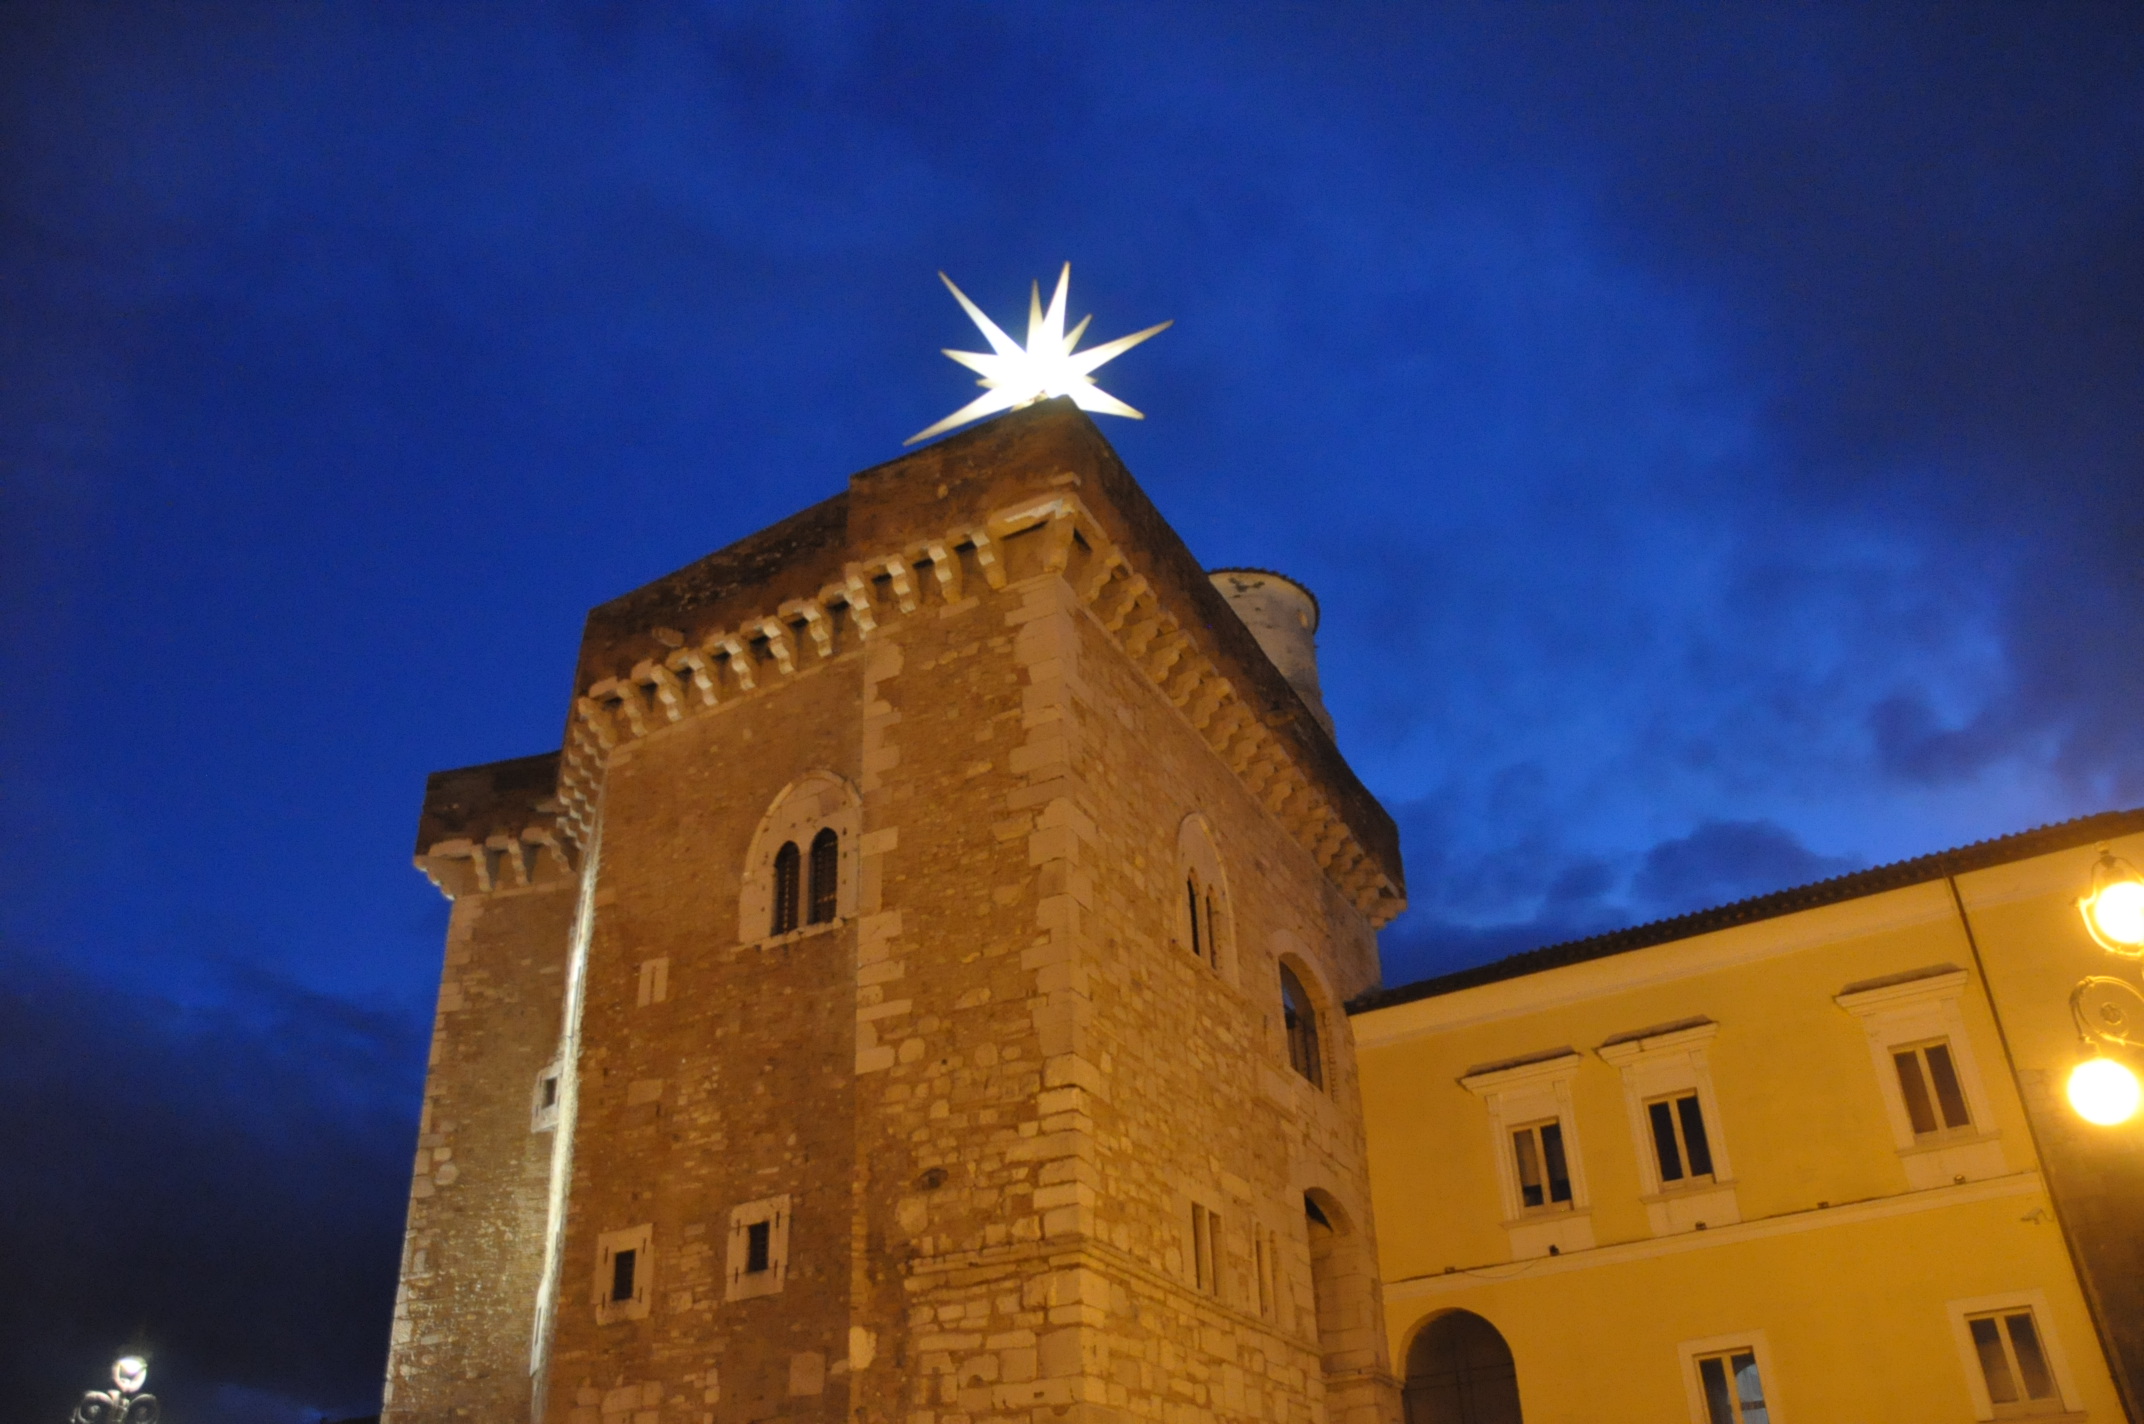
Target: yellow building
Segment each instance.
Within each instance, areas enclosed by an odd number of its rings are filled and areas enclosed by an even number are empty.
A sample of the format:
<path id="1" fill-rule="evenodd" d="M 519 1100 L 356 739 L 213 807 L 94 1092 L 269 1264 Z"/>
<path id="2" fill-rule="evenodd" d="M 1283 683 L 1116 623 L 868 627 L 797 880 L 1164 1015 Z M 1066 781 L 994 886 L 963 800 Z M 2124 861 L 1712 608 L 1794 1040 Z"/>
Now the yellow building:
<path id="1" fill-rule="evenodd" d="M 1663 1424 L 1910 1424 L 2026 1416 L 2117 1422 L 2144 1356 L 2144 1127 L 2085 1125 L 2062 1102 L 2062 1083 L 2081 1056 L 2069 996 L 2080 977 L 2117 970 L 2077 914 L 2101 845 L 2144 864 L 2144 812 L 2112 813 L 1514 958 L 1358 1001 L 1354 1014 L 1391 1358 L 1405 1374 L 1409 1424 Z"/>

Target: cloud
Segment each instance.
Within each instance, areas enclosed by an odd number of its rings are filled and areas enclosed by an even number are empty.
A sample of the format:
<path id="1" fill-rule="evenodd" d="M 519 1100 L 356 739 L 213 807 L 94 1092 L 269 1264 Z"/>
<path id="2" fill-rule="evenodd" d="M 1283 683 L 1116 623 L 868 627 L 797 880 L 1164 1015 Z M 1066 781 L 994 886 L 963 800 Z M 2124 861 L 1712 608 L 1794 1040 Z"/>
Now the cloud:
<path id="1" fill-rule="evenodd" d="M 220 1006 L 182 1007 L 138 983 L 89 977 L 45 959 L 9 952 L 0 997 L 0 1192 L 0 1252 L 15 1284 L 0 1296 L 0 1392 L 28 1418 L 60 1418 L 122 1347 L 146 1348 L 167 1420 L 277 1424 L 376 1409 L 392 1300 L 423 1056 L 422 1025 L 249 972 L 227 982 Z"/>
<path id="2" fill-rule="evenodd" d="M 1820 856 L 1802 844 L 1791 832 L 1773 822 L 1706 820 L 1684 836 L 1656 844 L 1643 856 L 1629 886 L 1638 902 L 1656 908 L 1662 917 L 1838 875 L 1857 866 L 1855 858 Z"/>

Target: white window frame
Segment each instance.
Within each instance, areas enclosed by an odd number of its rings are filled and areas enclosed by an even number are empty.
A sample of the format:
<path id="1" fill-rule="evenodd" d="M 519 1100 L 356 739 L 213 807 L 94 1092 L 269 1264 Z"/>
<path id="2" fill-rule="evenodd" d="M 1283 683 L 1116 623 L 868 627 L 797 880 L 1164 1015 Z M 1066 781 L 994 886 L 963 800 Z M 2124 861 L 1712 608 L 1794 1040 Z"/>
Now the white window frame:
<path id="1" fill-rule="evenodd" d="M 791 1197 L 785 1194 L 739 1205 L 731 1211 L 727 1248 L 725 1300 L 736 1301 L 780 1293 L 785 1285 L 788 1266 L 791 1219 Z M 762 1223 L 769 1224 L 768 1268 L 762 1272 L 747 1272 L 750 1227 Z"/>
<path id="2" fill-rule="evenodd" d="M 1708 1050 L 1719 1028 L 1711 1019 L 1692 1019 L 1615 1037 L 1595 1050 L 1602 1059 L 1620 1071 L 1650 1229 L 1655 1237 L 1740 1222 L 1736 1183 L 1713 1082 Z M 1693 1092 L 1697 1095 L 1713 1166 L 1712 1180 L 1669 1183 L 1661 1179 L 1647 1104 L 1660 1098 L 1685 1096 Z"/>
<path id="3" fill-rule="evenodd" d="M 1886 1115 L 1910 1188 L 1922 1190 L 2004 1175 L 2010 1170 L 1961 1002 L 1969 980 L 1966 970 L 1945 963 L 1838 993 L 1834 1002 L 1859 1021 L 1866 1038 Z M 1947 1129 L 1921 1138 L 1914 1133 L 1891 1053 L 1935 1039 L 1946 1040 L 1972 1120 L 1971 1129 Z"/>
<path id="4" fill-rule="evenodd" d="M 1754 1353 L 1763 1390 L 1769 1424 L 1783 1424 L 1785 1417 L 1780 1404 L 1779 1375 L 1770 1353 L 1768 1338 L 1763 1330 L 1753 1330 L 1682 1342 L 1676 1346 L 1692 1424 L 1711 1424 L 1697 1362 L 1704 1357 L 1744 1350 Z"/>
<path id="5" fill-rule="evenodd" d="M 603 1233 L 599 1236 L 595 1270 L 594 1301 L 599 1324 L 644 1318 L 649 1314 L 654 1270 L 652 1247 L 652 1223 Z M 613 1264 L 617 1255 L 626 1250 L 634 1251 L 634 1294 L 627 1301 L 612 1300 Z"/>
<path id="6" fill-rule="evenodd" d="M 1994 1312 L 2014 1313 L 2029 1308 L 2060 1398 L 2044 1408 L 2002 1414 L 2001 1418 L 2048 1419 L 2083 1413 L 2084 1406 L 2066 1355 L 2055 1332 L 2049 1302 L 2044 1290 L 2033 1289 L 1945 1302 L 1953 1337 L 1966 1377 L 1976 1420 L 1990 1421 L 1998 1418 L 1968 1326 L 1969 1318 Z"/>
<path id="7" fill-rule="evenodd" d="M 554 1130 L 558 1126 L 563 1094 L 563 1073 L 561 1063 L 553 1061 L 540 1070 L 532 1087 L 531 1108 L 531 1132 L 538 1133 Z M 546 1083 L 552 1084 L 553 1092 L 549 1102 L 545 1103 L 544 1092 Z"/>
<path id="8" fill-rule="evenodd" d="M 1593 1249 L 1595 1242 L 1583 1152 L 1572 1103 L 1571 1082 L 1584 1060 L 1576 1050 L 1566 1047 L 1517 1061 L 1483 1066 L 1462 1077 L 1459 1084 L 1482 1101 L 1487 1111 L 1503 1221 L 1514 1260 Z M 1553 1209 L 1525 1207 L 1520 1191 L 1511 1136 L 1520 1126 L 1554 1120 L 1560 1127 L 1572 1195 L 1569 1205 Z"/>

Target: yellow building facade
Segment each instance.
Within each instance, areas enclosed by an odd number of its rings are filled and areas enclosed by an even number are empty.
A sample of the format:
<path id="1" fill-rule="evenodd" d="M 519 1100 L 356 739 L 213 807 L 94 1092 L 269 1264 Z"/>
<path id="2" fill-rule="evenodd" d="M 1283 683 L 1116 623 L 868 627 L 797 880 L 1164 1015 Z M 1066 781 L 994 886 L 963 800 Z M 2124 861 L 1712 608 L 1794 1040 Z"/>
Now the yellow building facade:
<path id="1" fill-rule="evenodd" d="M 2069 995 L 2080 977 L 2117 971 L 2076 912 L 2101 846 L 2144 863 L 2144 812 L 2103 815 L 1514 959 L 1358 1001 L 1350 1020 L 1358 1049 L 1390 1356 L 1405 1377 L 1409 1424 L 1661 1424 L 1899 1424 L 2021 1417 L 2121 1421 L 2144 1347 L 2144 1126 L 2090 1127 L 2062 1103 L 2062 1083 L 2081 1056 Z"/>

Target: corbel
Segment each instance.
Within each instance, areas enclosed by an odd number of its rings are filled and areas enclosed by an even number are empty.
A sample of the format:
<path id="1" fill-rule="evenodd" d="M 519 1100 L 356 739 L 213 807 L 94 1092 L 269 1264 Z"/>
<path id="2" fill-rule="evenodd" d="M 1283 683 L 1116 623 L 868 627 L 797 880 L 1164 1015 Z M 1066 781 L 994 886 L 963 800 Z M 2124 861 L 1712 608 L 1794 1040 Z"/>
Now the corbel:
<path id="1" fill-rule="evenodd" d="M 818 655 L 823 659 L 833 656 L 834 646 L 831 622 L 820 603 L 812 599 L 797 599 L 784 603 L 779 610 L 782 619 L 801 621 L 812 640 Z"/>
<path id="2" fill-rule="evenodd" d="M 780 619 L 773 617 L 762 617 L 757 620 L 757 631 L 766 641 L 780 672 L 786 676 L 795 672 L 795 656 L 790 627 Z"/>

